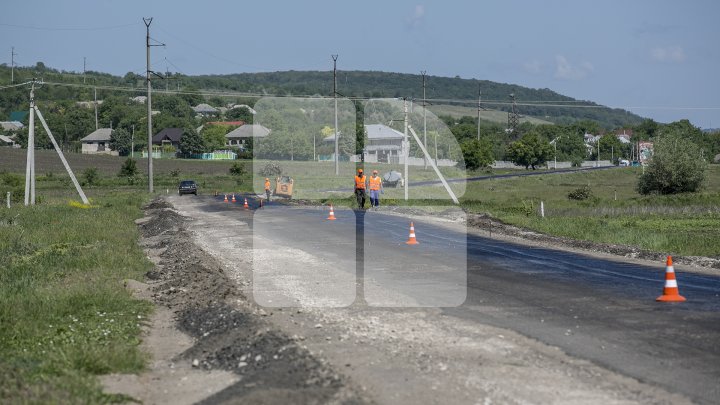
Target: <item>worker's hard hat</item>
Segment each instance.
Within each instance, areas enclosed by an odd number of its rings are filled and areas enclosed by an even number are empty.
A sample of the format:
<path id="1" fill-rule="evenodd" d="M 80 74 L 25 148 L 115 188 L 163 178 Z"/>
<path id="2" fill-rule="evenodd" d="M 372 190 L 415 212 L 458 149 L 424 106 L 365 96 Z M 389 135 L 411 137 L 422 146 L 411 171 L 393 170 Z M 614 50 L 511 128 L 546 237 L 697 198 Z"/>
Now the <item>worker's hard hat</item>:
<path id="1" fill-rule="evenodd" d="M 378 171 L 377 170 L 373 170 L 372 174 L 373 173 L 374 174 L 378 174 Z"/>
<path id="2" fill-rule="evenodd" d="M 363 169 L 358 169 L 358 173 L 362 173 L 363 171 Z"/>
<path id="3" fill-rule="evenodd" d="M 265 181 L 269 181 L 269 178 L 265 178 Z"/>

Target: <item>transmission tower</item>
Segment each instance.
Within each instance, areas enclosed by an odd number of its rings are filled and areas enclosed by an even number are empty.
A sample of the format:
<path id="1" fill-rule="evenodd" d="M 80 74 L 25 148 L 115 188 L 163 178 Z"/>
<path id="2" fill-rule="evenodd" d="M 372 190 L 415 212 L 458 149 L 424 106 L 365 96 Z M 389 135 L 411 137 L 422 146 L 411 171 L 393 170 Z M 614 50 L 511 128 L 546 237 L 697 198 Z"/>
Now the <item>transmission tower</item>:
<path id="1" fill-rule="evenodd" d="M 519 124 L 519 114 L 517 108 L 514 92 L 510 94 L 511 104 L 511 109 L 508 113 L 508 132 L 512 135 L 517 135 L 517 128 Z"/>

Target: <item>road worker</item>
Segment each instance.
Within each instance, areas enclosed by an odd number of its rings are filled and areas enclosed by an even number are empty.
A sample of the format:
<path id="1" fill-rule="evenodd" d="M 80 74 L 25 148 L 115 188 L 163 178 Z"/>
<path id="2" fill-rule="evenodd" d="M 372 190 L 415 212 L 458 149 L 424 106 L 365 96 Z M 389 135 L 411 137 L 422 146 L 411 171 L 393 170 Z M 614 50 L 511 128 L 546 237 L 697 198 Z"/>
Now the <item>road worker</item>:
<path id="1" fill-rule="evenodd" d="M 269 178 L 265 178 L 264 187 L 265 192 L 268 203 L 270 201 L 271 191 L 271 184 Z"/>
<path id="2" fill-rule="evenodd" d="M 380 194 L 383 190 L 382 182 L 382 178 L 378 174 L 378 170 L 373 170 L 371 177 L 368 179 L 368 183 L 370 192 L 370 197 L 371 207 L 379 207 L 379 202 Z"/>
<path id="3" fill-rule="evenodd" d="M 358 169 L 358 174 L 354 177 L 355 183 L 355 187 L 354 189 L 359 209 L 364 209 L 365 200 L 366 198 L 367 178 L 364 174 L 362 169 Z"/>

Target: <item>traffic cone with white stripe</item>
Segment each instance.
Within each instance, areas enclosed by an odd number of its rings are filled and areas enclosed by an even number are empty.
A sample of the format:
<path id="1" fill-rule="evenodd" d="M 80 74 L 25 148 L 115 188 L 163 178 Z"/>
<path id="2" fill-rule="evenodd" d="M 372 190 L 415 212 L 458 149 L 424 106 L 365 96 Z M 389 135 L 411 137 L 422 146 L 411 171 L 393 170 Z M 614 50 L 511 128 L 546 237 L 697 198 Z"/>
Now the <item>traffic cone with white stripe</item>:
<path id="1" fill-rule="evenodd" d="M 412 245 L 419 244 L 419 243 L 416 239 L 415 231 L 413 222 L 411 222 L 410 227 L 409 238 L 406 244 Z"/>
<path id="2" fill-rule="evenodd" d="M 330 205 L 330 212 L 328 217 L 327 220 L 336 220 L 334 213 L 333 205 L 331 203 Z"/>
<path id="3" fill-rule="evenodd" d="M 224 198 L 224 202 L 227 203 L 229 202 L 228 199 L 227 195 L 225 193 Z"/>
<path id="4" fill-rule="evenodd" d="M 249 207 L 247 198 L 244 199 L 244 203 L 243 207 L 244 209 L 248 209 Z"/>
<path id="5" fill-rule="evenodd" d="M 235 194 L 232 194 L 232 203 L 236 203 L 237 202 L 235 196 Z"/>
<path id="6" fill-rule="evenodd" d="M 677 282 L 675 275 L 673 264 L 671 256 L 667 256 L 667 262 L 665 276 L 665 284 L 663 294 L 655 300 L 661 302 L 683 302 L 687 299 L 683 297 L 679 293 Z"/>

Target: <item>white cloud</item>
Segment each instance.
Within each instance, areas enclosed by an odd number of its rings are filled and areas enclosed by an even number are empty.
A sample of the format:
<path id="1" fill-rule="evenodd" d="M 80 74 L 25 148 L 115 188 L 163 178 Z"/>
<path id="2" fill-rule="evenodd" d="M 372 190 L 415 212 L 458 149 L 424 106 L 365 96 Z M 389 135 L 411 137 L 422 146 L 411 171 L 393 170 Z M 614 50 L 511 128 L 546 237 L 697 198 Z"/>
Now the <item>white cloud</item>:
<path id="1" fill-rule="evenodd" d="M 664 62 L 683 62 L 686 58 L 685 52 L 682 47 L 678 46 L 671 46 L 667 47 L 656 47 L 652 49 L 650 53 L 652 58 L 657 61 Z"/>
<path id="2" fill-rule="evenodd" d="M 534 60 L 524 63 L 523 67 L 526 72 L 535 74 L 540 72 L 542 69 L 543 65 L 540 61 L 536 60 Z"/>
<path id="3" fill-rule="evenodd" d="M 423 23 L 425 15 L 425 9 L 424 5 L 416 5 L 412 14 L 407 21 L 408 28 L 412 29 L 419 28 Z"/>
<path id="4" fill-rule="evenodd" d="M 585 61 L 577 65 L 572 65 L 564 55 L 556 55 L 556 64 L 555 77 L 559 79 L 572 80 L 580 80 L 584 78 L 589 74 L 594 71 L 594 66 L 589 62 Z"/>

